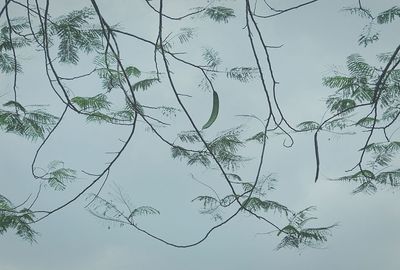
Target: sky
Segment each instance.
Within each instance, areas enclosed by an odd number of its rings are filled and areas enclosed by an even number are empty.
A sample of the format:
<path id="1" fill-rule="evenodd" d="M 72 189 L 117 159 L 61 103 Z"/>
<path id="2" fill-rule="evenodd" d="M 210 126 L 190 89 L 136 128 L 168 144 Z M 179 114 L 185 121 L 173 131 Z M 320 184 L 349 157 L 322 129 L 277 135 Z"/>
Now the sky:
<path id="1" fill-rule="evenodd" d="M 364 135 L 344 136 L 324 133 L 321 137 L 321 178 L 314 184 L 315 161 L 311 134 L 295 135 L 295 145 L 289 149 L 282 146 L 283 137 L 271 137 L 268 141 L 262 174 L 273 174 L 278 180 L 275 191 L 269 196 L 295 210 L 300 210 L 312 205 L 316 206 L 317 225 L 340 224 L 332 232 L 332 236 L 323 248 L 307 248 L 274 250 L 279 241 L 272 228 L 247 215 L 241 215 L 213 233 L 204 243 L 188 249 L 176 249 L 154 240 L 131 228 L 108 224 L 92 216 L 84 207 L 87 201 L 82 198 L 65 209 L 50 216 L 33 227 L 40 233 L 36 243 L 30 244 L 18 238 L 11 232 L 0 237 L 0 266 L 1 270 L 128 269 L 154 270 L 159 269 L 294 269 L 399 269 L 398 253 L 400 249 L 400 212 L 397 207 L 400 194 L 397 190 L 383 189 L 374 195 L 351 195 L 354 185 L 327 180 L 339 176 L 356 163 Z M 287 118 L 292 123 L 321 119 L 325 111 L 324 99 L 330 92 L 322 83 L 322 77 L 329 75 L 335 67 L 343 67 L 347 56 L 358 52 L 373 62 L 375 54 L 392 50 L 398 44 L 396 24 L 385 29 L 379 42 L 366 48 L 357 45 L 357 39 L 366 21 L 340 11 L 343 7 L 356 5 L 359 1 L 339 0 L 335 1 L 321 0 L 309 6 L 266 20 L 258 20 L 268 45 L 284 45 L 279 49 L 271 50 L 271 59 L 278 82 L 278 96 Z M 192 179 L 191 174 L 222 192 L 228 192 L 218 172 L 198 167 L 188 167 L 182 162 L 171 158 L 170 149 L 156 138 L 140 122 L 135 138 L 112 170 L 102 195 L 107 198 L 117 184 L 135 205 L 150 205 L 160 210 L 161 214 L 140 219 L 139 224 L 153 233 L 177 244 L 187 244 L 200 239 L 215 222 L 209 217 L 198 213 L 200 205 L 190 202 L 193 198 L 210 192 L 207 188 Z M 122 145 L 119 139 L 126 138 L 128 129 L 88 123 L 69 112 L 64 122 L 39 157 L 38 164 L 43 166 L 52 160 L 63 160 L 71 168 L 97 173 L 111 157 L 109 153 Z M 227 24 L 219 24 L 199 18 L 173 22 L 165 21 L 164 33 L 173 32 L 182 27 L 197 27 L 197 35 L 188 45 L 177 45 L 184 58 L 196 62 L 201 61 L 202 49 L 211 47 L 218 51 L 223 61 L 223 67 L 246 66 L 254 65 L 244 26 L 242 1 L 220 1 L 235 9 L 236 17 Z M 18 203 L 37 190 L 38 185 L 30 174 L 30 164 L 39 142 L 31 142 L 12 134 L 2 133 L 0 143 L 0 193 Z M 220 100 L 220 112 L 217 120 L 210 129 L 211 134 L 244 122 L 249 132 L 257 132 L 262 128 L 257 122 L 239 118 L 238 114 L 253 114 L 265 118 L 262 89 L 257 81 L 243 84 L 220 77 L 215 81 Z M 107 21 L 128 31 L 152 40 L 157 36 L 157 15 L 142 1 L 102 1 L 97 1 Z M 24 73 L 18 83 L 21 104 L 51 104 L 50 109 L 59 114 L 62 108 L 50 90 L 42 70 L 43 62 L 36 51 L 24 51 Z M 201 77 L 198 72 L 176 63 L 171 64 L 179 92 L 192 95 L 184 100 L 199 127 L 206 122 L 211 110 L 211 93 L 198 88 Z M 152 59 L 154 50 L 137 41 L 121 38 L 122 61 L 148 71 L 154 70 Z M 80 173 L 77 181 L 61 192 L 46 188 L 37 203 L 37 209 L 51 209 L 66 201 L 90 181 L 89 176 Z M 175 104 L 171 96 L 172 92 L 167 83 L 162 83 L 138 94 L 139 100 L 148 105 Z M 97 94 L 101 86 L 93 76 L 67 85 L 75 94 L 85 96 Z M 89 1 L 58 1 L 51 1 L 50 12 L 56 16 L 90 5 Z M 165 12 L 177 16 L 204 1 L 165 0 Z M 245 149 L 245 154 L 253 159 L 240 169 L 240 174 L 252 179 L 255 174 L 259 146 L 253 145 Z M 61 71 L 72 76 L 92 70 L 90 57 L 83 57 L 82 62 L 75 67 L 59 66 Z M 183 116 L 168 119 L 174 125 L 161 131 L 171 139 L 178 131 L 190 128 Z M 11 79 L 5 78 L 0 80 L 0 100 L 3 104 L 12 97 Z M 397 5 L 395 0 L 375 1 L 363 1 L 365 6 L 377 11 Z M 270 1 L 271 5 L 282 8 L 301 3 L 298 1 Z M 283 225 L 285 219 L 277 214 L 269 214 L 271 220 Z M 12 5 L 15 16 L 20 15 L 21 10 Z M 91 192 L 98 191 L 98 184 Z"/>

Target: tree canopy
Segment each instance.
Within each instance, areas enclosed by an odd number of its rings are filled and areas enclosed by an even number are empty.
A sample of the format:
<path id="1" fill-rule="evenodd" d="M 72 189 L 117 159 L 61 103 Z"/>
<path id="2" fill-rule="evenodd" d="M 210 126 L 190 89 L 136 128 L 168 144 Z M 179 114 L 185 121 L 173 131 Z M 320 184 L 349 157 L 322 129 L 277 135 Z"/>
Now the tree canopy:
<path id="1" fill-rule="evenodd" d="M 377 60 L 366 60 L 361 54 L 353 53 L 345 60 L 345 70 L 338 68 L 322 79 L 323 85 L 332 90 L 326 98 L 326 112 L 298 124 L 287 117 L 284 100 L 279 98 L 280 82 L 289 79 L 275 71 L 280 62 L 273 55 L 282 48 L 264 34 L 268 20 L 309 9 L 318 4 L 318 0 L 299 3 L 283 8 L 277 8 L 268 1 L 196 1 L 183 4 L 187 11 L 178 15 L 171 9 L 169 1 L 144 1 L 153 22 L 151 35 L 143 31 L 144 25 L 125 25 L 107 14 L 100 1 L 88 0 L 88 6 L 59 15 L 51 13 L 57 3 L 49 1 L 19 1 L 7 0 L 0 11 L 0 71 L 9 88 L 1 89 L 0 128 L 3 132 L 23 137 L 35 146 L 30 170 L 36 189 L 20 204 L 5 194 L 0 194 L 0 235 L 10 230 L 28 241 L 36 241 L 35 224 L 79 201 L 94 216 L 107 222 L 129 227 L 173 247 L 184 248 L 198 245 L 240 214 L 248 216 L 263 224 L 280 239 L 276 249 L 286 248 L 317 247 L 326 242 L 336 224 L 316 223 L 315 207 L 307 205 L 300 209 L 292 209 L 272 196 L 278 178 L 265 162 L 271 145 L 279 144 L 283 152 L 296 144 L 296 136 L 305 133 L 314 141 L 308 146 L 315 158 L 315 165 L 306 169 L 315 171 L 315 177 L 306 181 L 321 181 L 321 164 L 326 154 L 318 139 L 324 133 L 359 136 L 362 143 L 356 162 L 341 176 L 331 180 L 357 183 L 353 193 L 374 193 L 381 187 L 397 188 L 400 184 L 400 172 L 397 160 L 400 148 L 398 137 L 398 118 L 400 114 L 400 45 L 396 44 L 390 52 L 376 51 Z M 135 154 L 135 145 L 146 145 L 148 153 L 140 152 L 148 171 L 163 169 L 157 166 L 166 159 L 175 159 L 177 171 L 185 164 L 191 173 L 182 173 L 181 177 L 194 182 L 201 189 L 192 201 L 203 215 L 210 216 L 214 223 L 196 240 L 183 244 L 163 237 L 141 225 L 146 216 L 163 214 L 161 210 L 152 205 L 151 191 L 145 203 L 136 203 L 124 190 L 124 181 L 112 177 L 118 162 Z M 366 22 L 358 38 L 359 46 L 376 49 L 385 28 L 399 22 L 400 7 L 383 7 L 378 11 L 369 10 L 360 0 L 355 5 L 343 8 L 343 12 L 359 17 Z M 75 150 L 73 145 L 61 145 L 60 133 L 79 138 L 83 126 L 96 132 L 104 130 L 118 137 L 102 142 L 102 157 L 89 153 L 90 162 L 79 167 L 73 160 L 92 151 L 88 145 L 97 137 L 82 137 L 83 141 Z M 231 24 L 233 20 L 240 20 L 235 39 L 240 40 L 240 49 L 233 43 L 224 51 L 217 50 L 219 37 L 207 37 L 207 30 Z M 56 203 L 41 203 L 44 191 L 60 192 L 72 189 L 64 201 Z M 248 104 L 235 104 L 234 92 L 227 93 L 227 88 L 241 88 L 251 98 Z M 47 89 L 39 93 L 35 88 L 36 80 L 47 80 Z M 235 106 L 245 106 L 248 113 L 237 113 Z M 158 148 L 160 144 L 169 148 L 170 157 Z M 56 155 L 45 154 L 53 147 L 60 149 Z M 128 175 L 131 181 L 147 181 Z M 30 62 L 42 64 L 33 69 Z M 115 182 L 114 188 L 109 189 L 109 182 Z M 180 196 L 178 192 L 164 196 Z"/>

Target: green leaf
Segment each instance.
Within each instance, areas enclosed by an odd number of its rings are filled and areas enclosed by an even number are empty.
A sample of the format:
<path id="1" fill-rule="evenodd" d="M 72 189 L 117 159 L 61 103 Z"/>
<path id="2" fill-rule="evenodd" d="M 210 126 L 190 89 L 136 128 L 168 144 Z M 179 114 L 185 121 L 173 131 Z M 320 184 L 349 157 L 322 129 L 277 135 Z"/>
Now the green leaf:
<path id="1" fill-rule="evenodd" d="M 91 28 L 90 22 L 95 14 L 94 8 L 84 8 L 82 9 L 73 11 L 66 15 L 56 19 L 56 23 L 50 25 L 49 33 L 55 32 L 60 40 L 58 48 L 58 52 L 59 62 L 73 64 L 77 64 L 79 60 L 79 50 L 88 53 L 96 50 L 102 48 L 101 38 L 104 33 L 99 29 Z"/>
<path id="2" fill-rule="evenodd" d="M 228 195 L 221 199 L 220 204 L 220 205 L 224 207 L 228 207 L 230 205 L 236 200 L 236 196 L 232 194 L 230 195 Z"/>
<path id="3" fill-rule="evenodd" d="M 70 182 L 76 179 L 76 171 L 72 169 L 68 168 L 64 168 L 64 163 L 61 161 L 52 161 L 48 166 L 49 171 L 48 174 L 45 178 L 48 182 L 50 186 L 56 190 L 64 190 L 66 187 L 66 182 Z"/>
<path id="4" fill-rule="evenodd" d="M 177 35 L 177 36 L 180 42 L 180 43 L 184 43 L 188 42 L 191 38 L 193 38 L 195 33 L 195 29 L 193 28 L 185 28 L 187 27 L 179 29 L 182 31 Z"/>
<path id="5" fill-rule="evenodd" d="M 295 226 L 288 224 L 290 225 L 287 225 L 278 232 L 277 236 L 278 236 L 283 232 L 288 234 L 292 234 L 294 233 L 296 234 L 300 232 L 294 227 Z"/>
<path id="6" fill-rule="evenodd" d="M 196 152 L 198 153 L 194 153 L 187 156 L 187 163 L 188 165 L 192 165 L 199 164 L 206 167 L 209 167 L 211 163 L 209 155 L 205 152 Z"/>
<path id="7" fill-rule="evenodd" d="M 347 110 L 349 111 L 356 106 L 356 102 L 354 100 L 350 99 L 344 99 L 340 100 L 336 101 L 338 102 L 333 103 L 331 107 L 331 111 L 335 111 L 340 112 Z"/>
<path id="8" fill-rule="evenodd" d="M 368 181 L 371 179 L 375 179 L 375 177 L 374 173 L 368 170 L 363 170 L 354 174 L 346 176 L 341 177 L 333 180 L 338 181 L 348 181 L 363 182 Z"/>
<path id="9" fill-rule="evenodd" d="M 132 86 L 132 90 L 136 91 L 140 89 L 142 90 L 146 90 L 154 83 L 158 82 L 158 79 L 156 78 L 152 78 L 148 79 L 145 79 L 136 83 L 133 85 Z"/>
<path id="10" fill-rule="evenodd" d="M 372 33 L 368 32 L 365 34 L 361 34 L 358 40 L 358 44 L 360 45 L 364 45 L 364 47 L 368 46 L 370 44 L 375 42 L 379 40 L 379 34 L 378 32 Z"/>
<path id="11" fill-rule="evenodd" d="M 400 17 L 400 8 L 396 6 L 393 7 L 383 12 L 382 12 L 377 16 L 377 20 L 378 24 L 384 24 L 391 23 L 396 17 Z"/>
<path id="12" fill-rule="evenodd" d="M 19 210 L 6 197 L 0 194 L 0 235 L 4 234 L 9 230 L 14 230 L 17 235 L 23 239 L 31 242 L 35 242 L 35 236 L 38 234 L 30 227 L 33 222 L 34 215 L 31 210 L 27 209 L 23 209 Z"/>
<path id="13" fill-rule="evenodd" d="M 10 111 L 6 110 L 0 110 L 0 128 L 5 130 L 7 132 L 14 133 L 32 140 L 35 140 L 39 138 L 44 138 L 45 133 L 49 131 L 54 125 L 56 123 L 57 117 L 50 114 L 41 110 L 28 111 L 20 104 L 16 102 L 12 101 L 5 104 L 6 107 L 10 107 L 17 108 L 17 112 L 14 110 Z"/>
<path id="14" fill-rule="evenodd" d="M 205 209 L 209 208 L 213 208 L 219 205 L 219 201 L 215 198 L 210 196 L 201 195 L 203 196 L 199 196 L 193 199 L 192 202 L 197 201 L 199 201 L 203 203 L 203 208 Z"/>
<path id="15" fill-rule="evenodd" d="M 375 179 L 375 177 L 374 173 L 368 170 L 363 170 L 359 172 L 356 174 L 361 174 L 365 177 L 368 178 Z"/>
<path id="16" fill-rule="evenodd" d="M 242 178 L 237 174 L 231 173 L 226 173 L 226 175 L 229 179 L 231 181 L 237 181 L 242 182 Z"/>
<path id="17" fill-rule="evenodd" d="M 378 120 L 372 117 L 364 117 L 357 121 L 358 122 L 354 125 L 358 125 L 364 127 L 371 127 L 376 120 L 376 122 L 380 120 Z"/>
<path id="18" fill-rule="evenodd" d="M 362 18 L 371 18 L 372 16 L 371 11 L 369 9 L 363 8 L 362 9 L 358 7 L 346 7 L 342 9 L 342 11 L 347 12 L 353 15 L 357 15 Z"/>
<path id="19" fill-rule="evenodd" d="M 206 48 L 203 52 L 202 56 L 206 62 L 207 66 L 212 69 L 216 69 L 221 63 L 222 62 L 218 55 L 218 52 L 211 48 Z"/>
<path id="20" fill-rule="evenodd" d="M 215 7 L 211 7 L 206 9 L 205 12 L 206 15 L 213 20 L 220 23 L 221 22 L 227 23 L 231 17 L 232 18 L 235 17 L 233 9 L 221 6 L 217 6 Z"/>
<path id="21" fill-rule="evenodd" d="M 179 133 L 177 135 L 180 141 L 188 143 L 192 143 L 201 142 L 201 140 L 199 136 L 196 131 L 183 131 Z"/>
<path id="22" fill-rule="evenodd" d="M 241 184 L 244 191 L 245 192 L 247 192 L 253 189 L 254 188 L 254 184 L 249 182 L 244 182 Z"/>
<path id="23" fill-rule="evenodd" d="M 144 216 L 149 215 L 160 214 L 160 212 L 156 209 L 152 207 L 148 206 L 142 206 L 137 208 L 132 211 L 128 218 L 131 218 L 135 216 Z"/>
<path id="24" fill-rule="evenodd" d="M 86 120 L 90 122 L 96 122 L 101 123 L 103 122 L 112 123 L 114 119 L 110 116 L 106 114 L 99 112 L 92 112 L 94 113 L 89 113 L 91 114 L 87 116 Z"/>
<path id="25" fill-rule="evenodd" d="M 376 192 L 377 191 L 377 187 L 370 181 L 365 181 L 367 182 L 364 182 L 352 191 L 352 194 L 357 194 L 363 192 L 368 194 L 372 194 Z"/>
<path id="26" fill-rule="evenodd" d="M 262 200 L 256 197 L 252 197 L 247 199 L 243 202 L 244 207 L 252 211 L 257 211 L 262 210 L 266 212 L 271 211 L 278 212 L 282 214 L 283 212 L 286 216 L 290 212 L 288 208 L 285 206 L 278 203 L 274 201 L 266 200 Z"/>
<path id="27" fill-rule="evenodd" d="M 376 177 L 376 181 L 381 184 L 385 185 L 389 185 L 392 187 L 400 187 L 400 169 L 398 169 L 398 170 L 382 172 L 377 175 Z"/>
<path id="28" fill-rule="evenodd" d="M 227 77 L 230 78 L 238 80 L 241 82 L 245 83 L 249 81 L 255 77 L 255 72 L 259 71 L 258 70 L 257 68 L 247 67 L 235 67 L 228 71 L 226 74 Z"/>
<path id="29" fill-rule="evenodd" d="M 3 73 L 10 73 L 15 71 L 15 65 L 14 58 L 8 54 L 4 52 L 0 51 L 0 71 Z M 19 72 L 22 70 L 20 65 L 17 61 L 17 72 Z"/>
<path id="30" fill-rule="evenodd" d="M 14 108 L 24 113 L 26 112 L 26 109 L 19 103 L 15 101 L 9 101 L 3 104 L 4 107 L 9 107 Z"/>
<path id="31" fill-rule="evenodd" d="M 141 71 L 137 68 L 133 66 L 128 66 L 125 70 L 125 71 L 128 77 L 129 76 L 140 77 L 141 73 Z"/>
<path id="32" fill-rule="evenodd" d="M 4 24 L 0 30 L 0 51 L 11 51 L 17 48 L 21 48 L 31 44 L 31 40 L 25 36 L 20 35 L 25 29 L 29 27 L 28 21 L 26 17 L 17 17 L 15 18 L 10 18 L 10 21 Z M 10 27 L 9 26 L 9 22 L 11 25 L 13 34 L 12 39 L 11 43 L 9 32 Z M 14 35 L 15 32 L 18 35 Z"/>
<path id="33" fill-rule="evenodd" d="M 81 109 L 86 111 L 90 110 L 94 110 L 95 111 L 103 109 L 107 110 L 110 108 L 111 102 L 109 102 L 106 95 L 101 93 L 97 95 L 92 97 L 81 97 L 77 96 L 71 99 L 71 102 L 75 104 Z"/>
<path id="34" fill-rule="evenodd" d="M 343 76 L 336 75 L 338 76 L 334 76 L 328 77 L 323 78 L 323 84 L 328 87 L 333 88 L 337 88 L 344 89 L 353 87 L 355 83 L 355 78 L 351 77 Z"/>
<path id="35" fill-rule="evenodd" d="M 202 129 L 206 129 L 210 127 L 215 121 L 217 118 L 219 110 L 219 99 L 218 95 L 216 91 L 213 91 L 213 105 L 211 114 L 209 119 L 206 124 L 203 125 Z"/>
<path id="36" fill-rule="evenodd" d="M 358 54 L 353 54 L 347 57 L 347 63 L 348 71 L 349 69 L 351 75 L 357 78 L 364 78 L 373 76 L 374 68 L 367 64 L 363 58 Z"/>
<path id="37" fill-rule="evenodd" d="M 318 125 L 320 124 L 314 121 L 306 121 L 304 122 L 303 122 L 297 125 L 298 128 L 303 131 L 310 131 L 318 129 L 320 125 Z"/>

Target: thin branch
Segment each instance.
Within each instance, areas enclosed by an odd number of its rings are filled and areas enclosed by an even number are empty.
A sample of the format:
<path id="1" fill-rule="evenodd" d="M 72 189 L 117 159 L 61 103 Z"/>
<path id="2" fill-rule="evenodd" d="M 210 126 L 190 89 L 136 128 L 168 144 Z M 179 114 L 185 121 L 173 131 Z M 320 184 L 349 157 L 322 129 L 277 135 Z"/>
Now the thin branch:
<path id="1" fill-rule="evenodd" d="M 293 6 L 289 8 L 280 10 L 279 9 L 275 9 L 273 8 L 264 0 L 264 2 L 271 10 L 275 12 L 274 14 L 268 15 L 258 15 L 254 14 L 254 16 L 261 18 L 269 18 L 281 15 L 281 14 L 306 6 L 316 2 L 320 0 L 314 0 L 303 3 L 296 6 Z"/>

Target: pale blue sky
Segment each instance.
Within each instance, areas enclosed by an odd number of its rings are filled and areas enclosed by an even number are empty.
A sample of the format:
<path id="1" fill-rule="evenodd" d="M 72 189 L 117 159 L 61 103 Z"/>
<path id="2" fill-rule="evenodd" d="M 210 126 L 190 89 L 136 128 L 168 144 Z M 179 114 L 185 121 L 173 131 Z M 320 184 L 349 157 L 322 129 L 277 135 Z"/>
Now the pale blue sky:
<path id="1" fill-rule="evenodd" d="M 341 269 L 386 270 L 399 269 L 398 253 L 400 249 L 400 212 L 397 207 L 400 201 L 399 191 L 381 190 L 374 196 L 350 194 L 353 186 L 325 180 L 339 175 L 354 165 L 362 137 L 321 135 L 321 178 L 317 184 L 313 183 L 314 162 L 312 138 L 309 134 L 296 137 L 296 142 L 292 150 L 282 147 L 282 138 L 270 138 L 263 173 L 274 173 L 279 181 L 272 198 L 297 211 L 311 205 L 317 206 L 318 225 L 324 225 L 339 222 L 340 226 L 333 230 L 333 235 L 324 249 L 274 250 L 279 240 L 274 234 L 263 234 L 273 229 L 244 214 L 216 231 L 201 245 L 188 249 L 174 249 L 127 227 L 111 226 L 97 219 L 84 210 L 85 200 L 81 199 L 64 210 L 51 216 L 34 227 L 41 233 L 37 243 L 32 245 L 19 239 L 10 232 L 0 239 L 0 270 L 117 270 L 134 269 L 147 270 L 170 269 L 178 270 L 215 269 L 315 269 L 334 270 Z M 324 111 L 323 99 L 330 91 L 321 85 L 321 78 L 326 75 L 336 66 L 344 65 L 347 55 L 357 52 L 372 60 L 376 53 L 392 50 L 398 41 L 398 23 L 389 29 L 378 44 L 366 48 L 357 46 L 357 40 L 365 21 L 339 11 L 342 7 L 358 4 L 355 0 L 320 1 L 310 6 L 260 23 L 267 41 L 271 45 L 284 45 L 281 49 L 270 52 L 278 82 L 278 95 L 289 120 L 296 123 L 306 120 L 320 120 Z M 170 158 L 170 150 L 140 125 L 135 139 L 113 169 L 103 195 L 112 190 L 112 183 L 118 183 L 135 203 L 152 205 L 161 211 L 161 215 L 142 219 L 140 224 L 154 233 L 176 243 L 190 243 L 199 239 L 214 223 L 209 217 L 198 214 L 198 205 L 189 202 L 195 197 L 210 191 L 191 179 L 190 173 L 220 190 L 227 190 L 218 173 L 200 168 L 187 168 L 184 163 Z M 108 128 L 86 122 L 70 114 L 43 152 L 38 162 L 43 165 L 54 159 L 61 159 L 76 170 L 99 171 L 110 157 L 104 152 L 113 151 L 122 144 L 117 139 L 126 137 L 127 130 L 123 128 Z M 182 46 L 188 60 L 199 61 L 202 47 L 211 47 L 219 51 L 225 66 L 255 65 L 249 49 L 244 24 L 242 0 L 231 2 L 238 15 L 228 24 L 217 24 L 196 19 L 175 23 L 166 22 L 164 33 L 186 26 L 198 27 L 198 35 L 189 46 Z M 37 145 L 11 134 L 2 133 L 0 143 L 0 192 L 16 202 L 23 201 L 37 186 L 30 175 L 30 163 Z M 221 102 L 221 111 L 211 133 L 238 123 L 237 114 L 256 114 L 262 117 L 265 109 L 260 101 L 263 94 L 257 81 L 246 85 L 220 78 L 216 83 Z M 157 16 L 141 1 L 111 1 L 99 0 L 99 4 L 110 23 L 120 23 L 122 28 L 154 40 L 157 34 Z M 196 88 L 200 77 L 198 73 L 180 65 L 172 65 L 179 89 L 183 93 L 193 94 L 195 98 L 185 100 L 200 127 L 207 120 L 211 106 L 211 94 Z M 29 61 L 19 87 L 22 103 L 35 104 L 50 104 L 56 100 L 51 96 L 43 74 L 36 75 L 42 59 L 26 53 L 25 58 Z M 123 62 L 140 66 L 144 70 L 152 70 L 152 47 L 145 48 L 140 42 L 123 40 L 121 44 Z M 53 208 L 68 199 L 91 179 L 82 177 L 65 192 L 55 192 L 47 188 L 38 202 L 38 207 Z M 139 95 L 140 100 L 150 105 L 159 105 L 165 102 L 172 103 L 169 84 L 160 84 Z M 90 1 L 57 1 L 51 1 L 51 10 L 57 15 L 90 4 Z M 178 15 L 202 1 L 165 0 L 165 11 Z M 99 84 L 88 79 L 70 85 L 72 91 L 83 96 L 97 93 Z M 163 130 L 163 134 L 172 138 L 175 132 L 189 127 L 182 116 L 173 121 L 174 127 Z M 393 0 L 378 1 L 368 0 L 363 4 L 373 10 L 391 7 L 398 2 Z M 9 93 L 10 81 L 3 79 L 0 83 L 0 100 L 3 104 L 9 97 L 2 94 Z M 83 65 L 64 69 L 74 75 L 90 70 L 89 61 L 84 60 Z M 248 177 L 253 177 L 256 162 L 252 161 L 239 171 Z M 277 7 L 289 6 L 300 1 L 270 1 Z M 259 148 L 251 147 L 245 153 L 251 157 L 257 157 Z M 270 215 L 271 219 L 279 223 L 285 220 L 277 215 Z M 250 129 L 260 129 L 256 122 L 249 122 Z M 53 110 L 58 112 L 62 107 L 52 106 Z"/>

